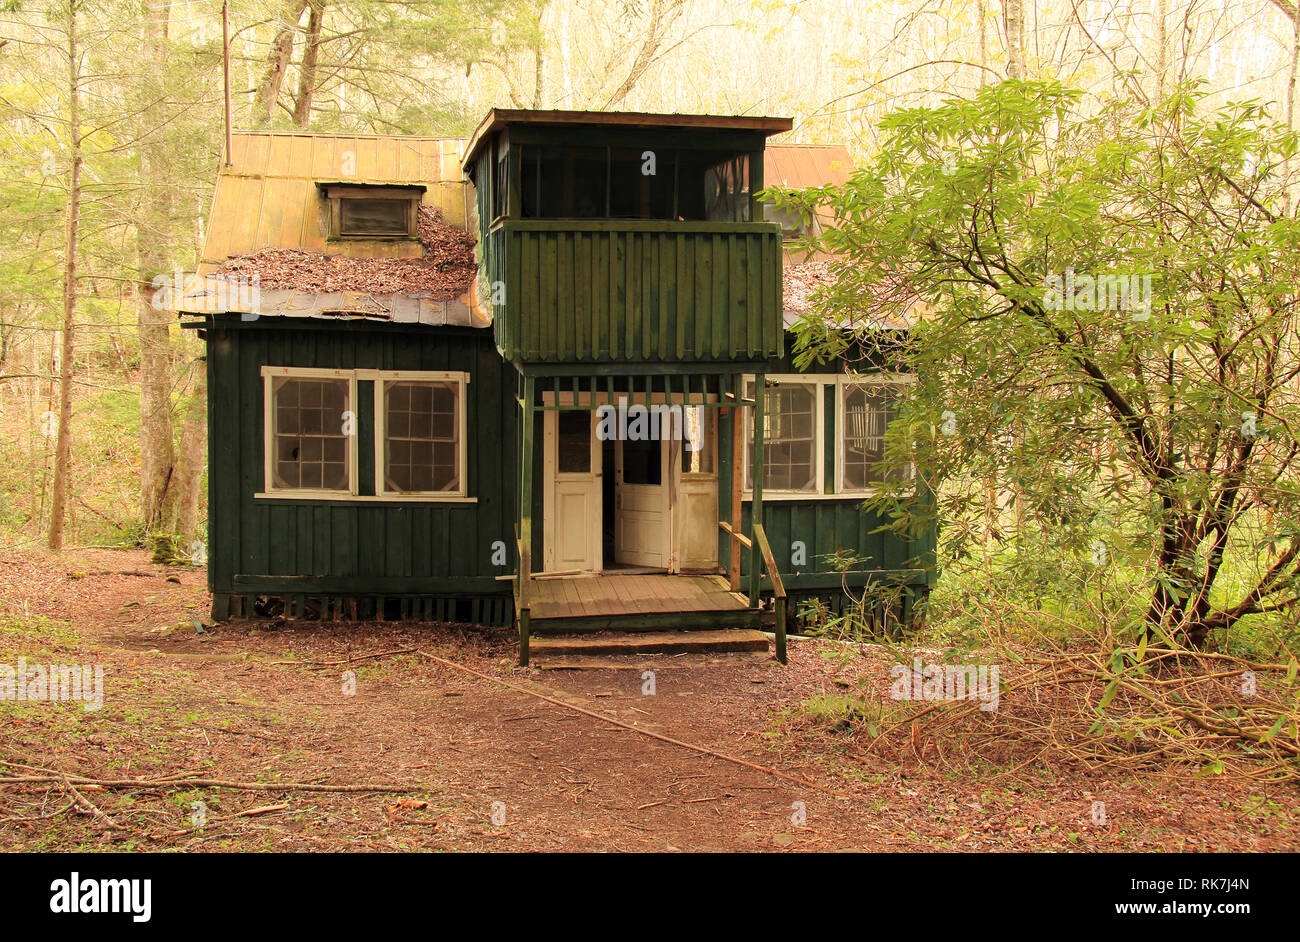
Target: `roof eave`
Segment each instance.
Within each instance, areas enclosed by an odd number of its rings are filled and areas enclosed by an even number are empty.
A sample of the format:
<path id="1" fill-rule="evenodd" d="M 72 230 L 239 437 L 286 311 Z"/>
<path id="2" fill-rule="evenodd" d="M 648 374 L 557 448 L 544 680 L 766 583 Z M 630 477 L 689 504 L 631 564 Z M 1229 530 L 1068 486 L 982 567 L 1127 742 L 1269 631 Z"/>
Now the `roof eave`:
<path id="1" fill-rule="evenodd" d="M 790 131 L 794 125 L 791 118 L 624 112 L 604 112 L 557 110 L 494 109 L 489 111 L 472 136 L 461 164 L 467 168 L 477 156 L 488 136 L 512 124 L 575 125 L 638 127 L 673 127 L 760 131 L 766 136 Z"/>

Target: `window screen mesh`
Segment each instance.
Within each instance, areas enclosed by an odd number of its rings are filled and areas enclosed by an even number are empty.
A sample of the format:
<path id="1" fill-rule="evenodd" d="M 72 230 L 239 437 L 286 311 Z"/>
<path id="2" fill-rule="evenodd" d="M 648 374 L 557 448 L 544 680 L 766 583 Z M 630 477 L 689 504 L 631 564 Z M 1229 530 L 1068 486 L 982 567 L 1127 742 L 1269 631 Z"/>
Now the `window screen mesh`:
<path id="1" fill-rule="evenodd" d="M 816 449 L 819 439 L 817 429 L 816 384 L 783 384 L 766 389 L 764 424 L 764 488 L 782 491 L 819 491 L 816 475 Z M 753 489 L 753 421 L 751 412 L 746 424 L 750 460 L 746 468 L 746 489 Z M 753 385 L 748 387 L 748 395 L 753 396 Z"/>
<path id="2" fill-rule="evenodd" d="M 862 489 L 879 482 L 893 478 L 884 461 L 886 427 L 896 413 L 896 388 L 882 384 L 853 384 L 844 387 L 843 392 L 842 466 L 843 486 L 847 489 Z"/>

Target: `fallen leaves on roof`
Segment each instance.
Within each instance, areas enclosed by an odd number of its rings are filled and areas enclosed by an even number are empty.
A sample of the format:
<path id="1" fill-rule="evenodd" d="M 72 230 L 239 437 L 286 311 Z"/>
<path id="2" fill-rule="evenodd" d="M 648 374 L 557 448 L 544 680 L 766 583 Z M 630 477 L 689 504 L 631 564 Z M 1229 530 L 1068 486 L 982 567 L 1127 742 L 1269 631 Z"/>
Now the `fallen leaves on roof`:
<path id="1" fill-rule="evenodd" d="M 826 260 L 797 263 L 786 266 L 783 272 L 783 297 L 785 311 L 802 315 L 811 309 L 813 292 L 820 287 L 833 283 L 834 279 L 831 273 L 831 262 Z"/>
<path id="2" fill-rule="evenodd" d="M 420 207 L 417 229 L 423 253 L 420 258 L 366 258 L 343 255 L 325 255 L 290 249 L 266 249 L 256 253 L 230 258 L 214 274 L 227 274 L 251 277 L 257 274 L 261 289 L 319 292 L 369 292 L 377 294 L 402 294 L 438 301 L 458 298 L 469 291 L 477 270 L 474 239 L 467 231 L 443 222 L 436 208 Z"/>
<path id="3" fill-rule="evenodd" d="M 859 285 L 863 303 L 850 309 L 839 307 L 835 313 L 835 326 L 846 329 L 866 328 L 887 329 L 906 329 L 914 322 L 919 298 L 900 276 L 883 275 L 867 285 Z M 812 313 L 819 293 L 833 286 L 837 277 L 836 268 L 844 263 L 834 259 L 823 258 L 788 264 L 783 269 L 783 296 L 784 318 L 787 327 Z"/>

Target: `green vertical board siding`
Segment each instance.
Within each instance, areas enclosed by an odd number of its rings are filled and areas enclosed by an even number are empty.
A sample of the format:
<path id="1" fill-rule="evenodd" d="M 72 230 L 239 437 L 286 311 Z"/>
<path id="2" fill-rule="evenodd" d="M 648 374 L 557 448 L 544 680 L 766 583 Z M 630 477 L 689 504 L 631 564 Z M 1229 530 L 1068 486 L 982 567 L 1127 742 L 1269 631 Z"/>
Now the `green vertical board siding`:
<path id="1" fill-rule="evenodd" d="M 221 321 L 208 335 L 209 429 L 209 585 L 217 593 L 248 593 L 271 592 L 281 577 L 314 578 L 317 594 L 377 594 L 400 579 L 406 594 L 509 595 L 509 584 L 493 577 L 514 571 L 513 515 L 519 410 L 513 399 L 514 369 L 499 358 L 487 331 L 455 328 L 430 329 L 348 323 L 302 323 L 289 328 L 262 322 Z M 352 369 L 453 370 L 471 374 L 466 390 L 467 486 L 476 503 L 276 499 L 252 496 L 264 490 L 262 366 Z M 361 494 L 374 493 L 374 382 L 357 381 L 358 486 Z M 492 566 L 492 547 L 498 542 L 508 548 L 504 566 Z"/>
<path id="2" fill-rule="evenodd" d="M 770 224 L 725 224 L 611 221 L 528 221 L 502 221 L 485 237 L 486 271 L 505 284 L 505 305 L 494 310 L 496 345 L 506 359 L 517 362 L 682 361 L 768 358 L 784 353 L 781 298 L 781 246 L 779 228 Z"/>

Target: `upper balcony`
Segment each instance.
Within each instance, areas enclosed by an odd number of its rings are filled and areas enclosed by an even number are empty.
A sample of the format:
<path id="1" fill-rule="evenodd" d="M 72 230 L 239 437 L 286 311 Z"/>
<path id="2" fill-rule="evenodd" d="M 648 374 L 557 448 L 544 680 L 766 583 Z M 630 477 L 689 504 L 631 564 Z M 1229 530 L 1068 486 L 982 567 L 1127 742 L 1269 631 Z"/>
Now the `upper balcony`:
<path id="1" fill-rule="evenodd" d="M 783 353 L 781 286 L 782 239 L 779 225 L 764 222 L 756 194 L 761 188 L 765 136 L 790 126 L 786 119 L 549 112 L 493 112 L 470 144 L 465 166 L 476 183 L 484 299 L 492 305 L 497 345 L 506 358 L 516 362 L 566 364 L 631 362 L 760 361 Z"/>

